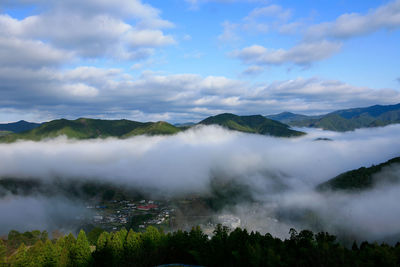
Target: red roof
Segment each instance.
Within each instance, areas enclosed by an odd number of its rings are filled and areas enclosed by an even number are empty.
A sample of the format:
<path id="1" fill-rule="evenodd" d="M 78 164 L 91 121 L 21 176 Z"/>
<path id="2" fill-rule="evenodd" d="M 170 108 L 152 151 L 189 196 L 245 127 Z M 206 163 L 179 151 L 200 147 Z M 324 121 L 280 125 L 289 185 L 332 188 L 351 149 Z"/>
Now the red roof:
<path id="1" fill-rule="evenodd" d="M 149 205 L 138 206 L 137 209 L 144 210 L 148 210 L 156 208 L 158 208 L 158 206 L 153 204 L 147 204 Z"/>

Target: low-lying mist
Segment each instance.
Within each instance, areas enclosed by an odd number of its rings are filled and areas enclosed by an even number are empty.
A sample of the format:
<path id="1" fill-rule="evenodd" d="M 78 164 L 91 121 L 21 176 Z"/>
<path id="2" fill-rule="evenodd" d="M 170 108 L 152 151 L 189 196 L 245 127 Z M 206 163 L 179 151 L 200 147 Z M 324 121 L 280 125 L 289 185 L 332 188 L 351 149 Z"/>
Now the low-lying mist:
<path id="1" fill-rule="evenodd" d="M 251 195 L 252 201 L 225 207 L 220 212 L 234 213 L 241 218 L 242 225 L 250 230 L 256 230 L 286 237 L 290 227 L 311 229 L 317 231 L 322 230 L 352 238 L 372 240 L 390 238 L 400 233 L 400 208 L 396 200 L 400 192 L 400 183 L 382 184 L 371 190 L 357 193 L 316 192 L 315 186 L 345 171 L 382 162 L 400 155 L 400 125 L 393 125 L 382 128 L 359 129 L 353 132 L 339 133 L 304 128 L 308 135 L 298 138 L 279 138 L 235 132 L 214 126 L 196 127 L 173 136 L 140 136 L 128 139 L 102 139 L 79 141 L 60 138 L 38 142 L 25 141 L 0 145 L 0 177 L 27 178 L 49 183 L 54 179 L 108 182 L 118 186 L 134 188 L 155 196 L 179 197 L 189 194 L 210 195 L 217 180 L 242 185 Z M 23 214 L 27 212 L 20 203 L 24 201 L 38 204 L 29 207 L 33 217 L 37 216 L 38 220 L 49 218 L 40 210 L 53 206 L 42 202 L 53 203 L 52 198 L 34 197 L 25 198 L 8 196 L 0 201 L 0 213 Z M 0 222 L 1 233 L 16 228 L 24 228 L 24 217 L 12 216 L 6 218 L 1 215 Z M 392 170 L 385 170 L 382 174 L 396 177 L 400 172 L 395 165 Z M 53 219 L 63 212 L 58 211 L 51 214 Z M 73 202 L 63 202 L 67 206 L 75 207 Z M 331 140 L 316 140 L 324 137 Z"/>

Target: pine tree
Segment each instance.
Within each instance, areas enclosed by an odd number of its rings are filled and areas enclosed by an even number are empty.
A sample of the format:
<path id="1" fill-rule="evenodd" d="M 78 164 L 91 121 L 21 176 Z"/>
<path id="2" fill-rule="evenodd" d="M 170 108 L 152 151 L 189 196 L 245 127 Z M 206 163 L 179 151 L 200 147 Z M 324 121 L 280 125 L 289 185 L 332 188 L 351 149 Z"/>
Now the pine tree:
<path id="1" fill-rule="evenodd" d="M 124 240 L 125 233 L 123 232 L 116 232 L 112 234 L 111 240 L 108 244 L 108 246 L 111 252 L 113 265 L 119 266 L 124 256 L 124 246 L 125 238 Z"/>
<path id="2" fill-rule="evenodd" d="M 75 246 L 73 248 L 72 253 L 72 257 L 73 265 L 76 266 L 87 266 L 90 264 L 91 260 L 91 253 L 90 246 L 85 233 L 82 229 L 78 235 Z"/>
<path id="3" fill-rule="evenodd" d="M 1 266 L 5 265 L 6 259 L 6 255 L 7 249 L 2 239 L 0 239 L 0 266 Z"/>
<path id="4" fill-rule="evenodd" d="M 141 235 L 142 234 L 134 232 L 131 228 L 127 236 L 125 244 L 125 253 L 126 257 L 127 265 L 131 265 L 139 260 L 140 251 L 142 247 L 142 242 Z"/>
<path id="5" fill-rule="evenodd" d="M 27 250 L 28 250 L 24 243 L 22 243 L 19 247 L 15 253 L 12 257 L 10 261 L 11 265 L 17 267 L 23 267 L 31 265 L 29 264 L 29 259 L 27 256 Z"/>
<path id="6" fill-rule="evenodd" d="M 42 241 L 40 240 L 38 240 L 32 247 L 28 249 L 27 254 L 27 256 L 30 266 L 43 266 L 44 264 L 44 255 L 43 253 L 44 249 L 44 245 Z"/>
<path id="7" fill-rule="evenodd" d="M 48 239 L 47 239 L 44 245 L 43 252 L 44 261 L 43 266 L 57 266 L 58 257 L 55 245 Z"/>

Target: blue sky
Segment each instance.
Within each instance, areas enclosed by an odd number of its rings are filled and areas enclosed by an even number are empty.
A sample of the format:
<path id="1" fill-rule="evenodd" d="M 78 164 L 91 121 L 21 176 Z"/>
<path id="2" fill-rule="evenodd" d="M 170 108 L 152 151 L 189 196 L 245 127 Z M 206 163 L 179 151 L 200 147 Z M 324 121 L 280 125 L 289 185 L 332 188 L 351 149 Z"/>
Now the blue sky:
<path id="1" fill-rule="evenodd" d="M 71 119 L 81 117 L 106 118 L 124 118 L 143 121 L 166 120 L 172 122 L 196 121 L 207 116 L 223 112 L 242 114 L 269 114 L 289 111 L 307 114 L 323 113 L 338 109 L 400 102 L 400 1 L 296 1 L 242 0 L 172 0 L 166 1 L 112 0 L 62 1 L 40 0 L 5 0 L 0 3 L 0 105 L 0 122 L 20 120 L 43 121 L 62 117 Z"/>

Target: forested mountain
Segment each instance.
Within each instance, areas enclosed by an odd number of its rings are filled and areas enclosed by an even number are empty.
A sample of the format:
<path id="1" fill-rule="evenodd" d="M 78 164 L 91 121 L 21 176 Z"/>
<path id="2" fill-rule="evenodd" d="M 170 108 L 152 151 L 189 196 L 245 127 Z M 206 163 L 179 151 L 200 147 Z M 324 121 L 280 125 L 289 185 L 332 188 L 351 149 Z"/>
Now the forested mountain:
<path id="1" fill-rule="evenodd" d="M 376 105 L 364 108 L 357 108 L 335 111 L 322 116 L 318 118 L 313 117 L 299 120 L 299 115 L 288 123 L 292 126 L 305 127 L 312 127 L 321 128 L 325 130 L 340 131 L 350 131 L 358 128 L 383 126 L 396 123 L 400 123 L 400 103 L 395 105 Z"/>
<path id="2" fill-rule="evenodd" d="M 69 138 L 80 139 L 103 138 L 111 137 L 124 138 L 137 135 L 168 135 L 177 133 L 191 127 L 193 125 L 186 125 L 182 127 L 178 127 L 163 121 L 155 122 L 141 122 L 126 120 L 105 120 L 97 119 L 82 118 L 74 120 L 60 119 L 44 123 L 33 129 L 18 133 L 9 134 L 9 132 L 4 132 L 4 134 L 0 134 L 0 142 L 12 142 L 21 139 L 38 141 L 47 138 L 52 138 L 63 135 Z M 260 115 L 250 116 L 239 116 L 232 114 L 221 114 L 216 116 L 207 118 L 199 123 L 204 125 L 217 124 L 228 128 L 234 130 L 250 133 L 286 137 L 303 135 L 304 133 L 292 130 L 286 125 L 279 122 L 268 119 Z"/>
<path id="3" fill-rule="evenodd" d="M 182 130 L 166 122 L 148 122 L 144 123 L 140 122 L 125 120 L 105 120 L 95 119 L 79 118 L 81 119 L 73 120 L 60 119 L 44 123 L 38 127 L 29 131 L 16 134 L 11 134 L 0 137 L 0 142 L 12 142 L 18 139 L 31 140 L 37 141 L 47 138 L 51 138 L 63 135 L 67 136 L 68 138 L 83 139 L 115 137 L 121 138 L 143 134 L 154 135 L 173 134 Z"/>
<path id="4" fill-rule="evenodd" d="M 400 177 L 393 177 L 389 175 L 382 176 L 377 179 L 374 175 L 380 172 L 386 167 L 392 166 L 394 164 L 400 164 L 400 157 L 396 157 L 386 162 L 366 168 L 367 167 L 362 167 L 358 169 L 349 171 L 341 174 L 319 185 L 317 189 L 322 191 L 329 190 L 339 190 L 356 191 L 363 190 L 371 188 L 378 182 L 393 182 L 400 181 Z M 395 179 L 395 181 L 392 180 Z"/>
<path id="5" fill-rule="evenodd" d="M 291 122 L 307 120 L 312 119 L 317 119 L 323 116 L 323 115 L 312 116 L 302 115 L 304 114 L 299 114 L 288 112 L 282 112 L 282 113 L 264 116 L 266 117 L 273 120 L 279 121 L 286 124 Z"/>
<path id="6" fill-rule="evenodd" d="M 264 135 L 268 135 L 280 137 L 285 137 L 300 136 L 305 134 L 305 133 L 293 130 L 287 125 L 280 122 L 269 119 L 264 117 L 260 115 L 244 116 L 240 116 L 228 113 L 224 113 L 215 116 L 209 117 L 199 123 L 199 124 L 210 125 L 214 124 L 222 126 L 227 128 L 233 130 L 249 133 L 255 133 Z"/>
<path id="7" fill-rule="evenodd" d="M 40 126 L 42 124 L 38 123 L 35 123 L 27 122 L 23 120 L 20 121 L 11 123 L 1 124 L 0 125 L 0 131 L 18 133 L 30 130 Z"/>

